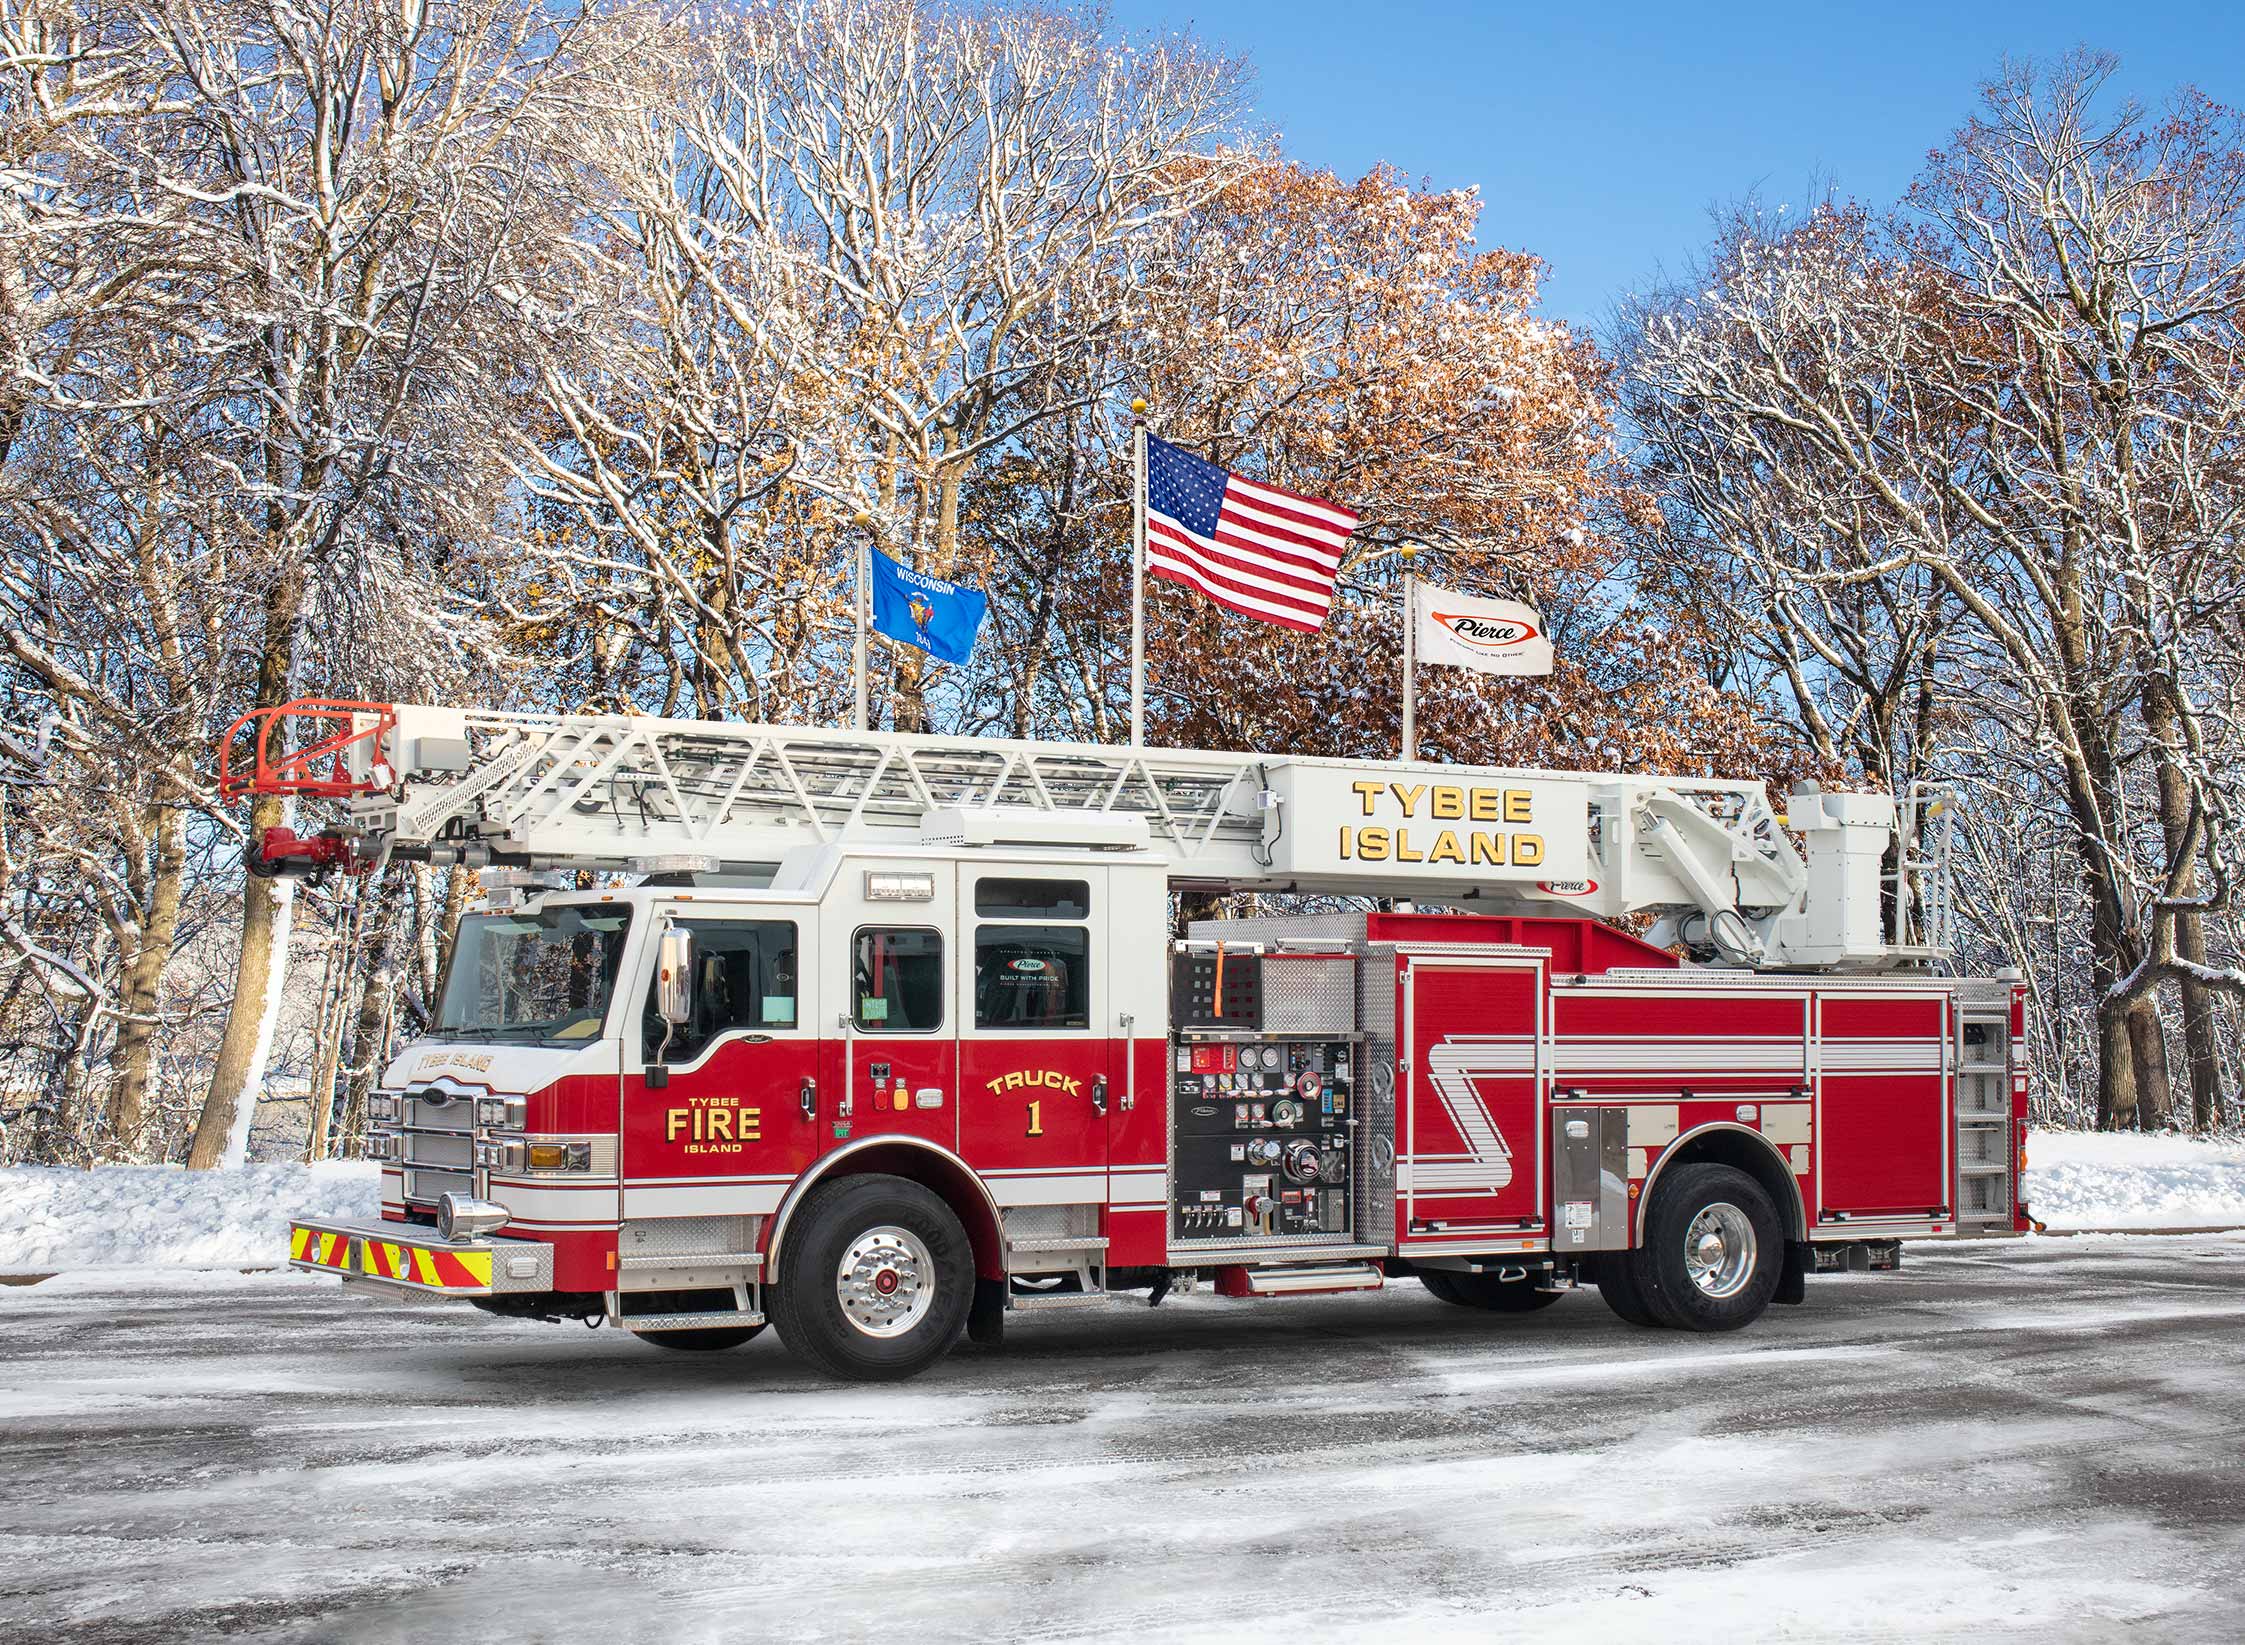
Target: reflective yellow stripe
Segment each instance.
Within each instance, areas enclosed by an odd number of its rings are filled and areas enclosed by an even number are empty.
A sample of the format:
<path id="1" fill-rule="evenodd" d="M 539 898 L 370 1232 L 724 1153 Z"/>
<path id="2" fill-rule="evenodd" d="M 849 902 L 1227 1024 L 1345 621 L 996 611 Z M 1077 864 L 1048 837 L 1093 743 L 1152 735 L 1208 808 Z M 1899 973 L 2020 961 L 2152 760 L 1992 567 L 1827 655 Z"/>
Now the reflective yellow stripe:
<path id="1" fill-rule="evenodd" d="M 418 1275 L 422 1283 L 432 1286 L 440 1285 L 431 1253 L 423 1248 L 410 1248 Z"/>
<path id="2" fill-rule="evenodd" d="M 343 1236 L 331 1233 L 323 1233 L 319 1235 L 320 1243 L 319 1252 L 315 1260 L 320 1266 L 335 1266 L 335 1253 L 338 1243 L 344 1243 Z"/>
<path id="3" fill-rule="evenodd" d="M 492 1252 L 455 1252 L 456 1259 L 468 1272 L 478 1285 L 489 1287 L 492 1281 Z"/>
<path id="4" fill-rule="evenodd" d="M 298 1226 L 291 1229 L 289 1253 L 292 1260 L 302 1259 L 311 1236 L 310 1230 Z"/>

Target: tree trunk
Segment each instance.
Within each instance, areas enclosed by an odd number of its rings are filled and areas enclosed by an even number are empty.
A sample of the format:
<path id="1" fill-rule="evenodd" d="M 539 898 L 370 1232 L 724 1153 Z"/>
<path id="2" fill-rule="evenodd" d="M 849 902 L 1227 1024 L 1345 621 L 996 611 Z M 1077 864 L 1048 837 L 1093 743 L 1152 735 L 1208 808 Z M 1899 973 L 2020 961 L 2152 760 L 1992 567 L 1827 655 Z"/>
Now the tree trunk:
<path id="1" fill-rule="evenodd" d="M 112 1056 L 114 1074 L 110 1097 L 110 1129 L 129 1157 L 137 1157 L 154 1063 L 163 978 L 171 955 L 182 901 L 186 852 L 185 814 L 178 806 L 158 805 L 154 819 L 155 848 L 153 869 L 137 945 L 124 974 L 120 1005 L 124 1014 Z"/>
<path id="2" fill-rule="evenodd" d="M 2187 1063 L 2191 1086 L 2193 1127 L 2202 1133 L 2214 1130 L 2224 1122 L 2227 1106 L 2220 1049 L 2220 1031 L 2217 1019 L 2217 996 L 2193 980 L 2184 980 L 2180 986 Z M 2176 955 L 2187 963 L 2203 966 L 2208 962 L 2203 920 L 2195 914 L 2178 917 L 2175 939 Z"/>
<path id="3" fill-rule="evenodd" d="M 240 1164 L 245 1155 L 248 1134 L 265 1075 L 285 985 L 296 882 L 290 879 L 245 877 L 242 932 L 236 986 L 208 1091 L 190 1147 L 188 1167 L 197 1170 Z M 253 834 L 283 821 L 284 805 L 278 797 L 260 796 L 251 809 Z"/>
<path id="4" fill-rule="evenodd" d="M 2135 1125 L 2146 1131 L 2164 1129 L 2172 1124 L 2172 1089 L 2164 1025 L 2155 995 L 2138 999 L 2128 1009 L 2127 1022 L 2136 1092 Z"/>
<path id="5" fill-rule="evenodd" d="M 2133 1128 L 2136 1118 L 2136 1097 L 2127 1008 L 2105 996 L 2105 981 L 2101 977 L 2096 988 L 2099 998 L 2096 1014 L 2098 1055 L 2097 1127 L 2107 1131 Z"/>
<path id="6" fill-rule="evenodd" d="M 2155 767 L 2160 818 L 2169 865 L 2176 864 L 2190 849 L 2191 794 L 2188 779 L 2173 755 L 2181 729 L 2172 680 L 2157 672 L 2146 680 L 2143 714 Z M 2214 996 L 2198 982 L 2185 978 L 2179 988 L 2194 1126 L 2203 1131 L 2219 1124 L 2224 1102 Z M 2174 952 L 2184 962 L 2204 966 L 2207 953 L 2203 917 L 2191 911 L 2174 914 Z M 2195 863 L 2188 863 L 2177 885 L 2181 896 L 2191 897 L 2196 891 Z"/>
<path id="7" fill-rule="evenodd" d="M 236 986 L 207 1095 L 190 1146 L 189 1169 L 241 1164 L 264 1079 L 285 986 L 296 882 L 285 878 L 262 879 L 245 875 L 242 932 Z M 277 521 L 272 524 L 268 541 L 281 553 L 283 568 L 266 594 L 254 706 L 271 709 L 289 700 L 298 627 L 303 608 L 307 573 Z M 276 795 L 260 795 L 251 803 L 249 839 L 290 819 L 291 803 Z M 269 446 L 268 475 L 276 473 Z"/>

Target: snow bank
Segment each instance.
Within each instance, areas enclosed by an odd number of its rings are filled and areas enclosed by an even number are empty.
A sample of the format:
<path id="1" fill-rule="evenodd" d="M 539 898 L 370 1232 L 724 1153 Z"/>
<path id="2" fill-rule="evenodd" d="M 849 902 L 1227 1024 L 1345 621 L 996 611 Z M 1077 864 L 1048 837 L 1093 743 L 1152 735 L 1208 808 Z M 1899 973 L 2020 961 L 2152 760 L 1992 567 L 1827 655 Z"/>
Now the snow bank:
<path id="1" fill-rule="evenodd" d="M 288 1220 L 299 1215 L 368 1219 L 378 1215 L 379 1167 L 366 1161 L 319 1164 L 256 1164 L 228 1170 L 195 1172 L 169 1167 L 116 1166 L 85 1170 L 27 1167 L 0 1169 L 0 1273 L 48 1272 L 73 1268 L 167 1266 L 231 1268 L 274 1265 L 285 1260 Z"/>
<path id="2" fill-rule="evenodd" d="M 272 1266 L 284 1260 L 287 1222 L 294 1215 L 370 1220 L 377 1215 L 378 1167 L 362 1162 L 260 1164 L 199 1174 L 168 1167 L 107 1167 L 89 1171 L 25 1167 L 0 1169 L 0 1273 L 39 1273 L 82 1268 L 158 1266 L 224 1268 Z M 2245 1225 L 2245 1141 L 2145 1135 L 2035 1132 L 2030 1139 L 2027 1201 L 2033 1214 L 2051 1228 L 2141 1228 Z"/>
<path id="3" fill-rule="evenodd" d="M 2229 1139 L 2133 1133 L 2035 1132 L 2030 1134 L 2024 1196 L 2031 1215 L 2051 1228 L 2166 1228 L 2245 1225 L 2245 1142 Z"/>

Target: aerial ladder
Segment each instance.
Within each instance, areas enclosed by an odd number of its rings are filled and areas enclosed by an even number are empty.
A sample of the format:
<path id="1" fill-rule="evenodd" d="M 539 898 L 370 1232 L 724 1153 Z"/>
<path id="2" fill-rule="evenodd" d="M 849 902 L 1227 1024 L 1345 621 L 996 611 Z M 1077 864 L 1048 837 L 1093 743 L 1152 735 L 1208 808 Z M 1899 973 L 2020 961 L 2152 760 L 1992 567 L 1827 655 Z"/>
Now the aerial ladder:
<path id="1" fill-rule="evenodd" d="M 365 872 L 391 861 L 651 876 L 754 876 L 777 887 L 811 883 L 820 856 L 836 847 L 1060 846 L 1158 857 L 1174 890 L 1394 898 L 1479 912 L 1651 917 L 1651 940 L 1721 964 L 1765 970 L 1891 970 L 1938 965 L 1948 950 L 1950 814 L 1941 794 L 1921 787 L 1902 797 L 1797 787 L 1781 815 L 1756 780 L 1596 773 L 760 725 L 599 713 L 560 714 L 309 699 L 243 716 L 219 744 L 221 791 L 333 802 L 337 819 L 310 835 L 276 826 L 250 844 L 252 873 L 302 875 Z"/>

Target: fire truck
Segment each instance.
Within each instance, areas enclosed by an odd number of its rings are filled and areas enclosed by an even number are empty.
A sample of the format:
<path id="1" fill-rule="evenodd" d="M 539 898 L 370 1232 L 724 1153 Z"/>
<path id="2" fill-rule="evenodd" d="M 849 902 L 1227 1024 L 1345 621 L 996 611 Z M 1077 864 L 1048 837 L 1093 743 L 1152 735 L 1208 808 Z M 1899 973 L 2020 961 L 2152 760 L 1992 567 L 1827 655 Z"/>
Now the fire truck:
<path id="1" fill-rule="evenodd" d="M 1239 1300 L 1367 1290 L 1407 1277 L 1457 1307 L 1526 1315 L 1589 1285 L 1630 1325 L 1700 1332 L 1741 1328 L 1824 1270 L 1895 1266 L 1904 1240 L 2023 1232 L 2019 1189 L 2028 1095 L 2018 982 L 1947 974 L 1946 812 L 1938 798 L 1798 789 L 1779 813 L 1759 783 L 359 703 L 304 702 L 249 716 L 220 747 L 225 791 L 333 807 L 317 832 L 271 828 L 251 848 L 253 873 L 319 876 L 407 861 L 481 869 L 485 903 L 462 918 L 426 1031 L 398 1052 L 371 1099 L 367 1151 L 382 1162 L 379 1220 L 295 1222 L 288 1259 L 365 1293 L 461 1299 L 513 1319 L 602 1321 L 667 1349 L 724 1350 L 772 1325 L 794 1353 L 837 1378 L 903 1378 L 1024 1313 L 1200 1285 Z M 1173 923 L 1191 893 L 1239 896 L 1282 914 Z"/>

